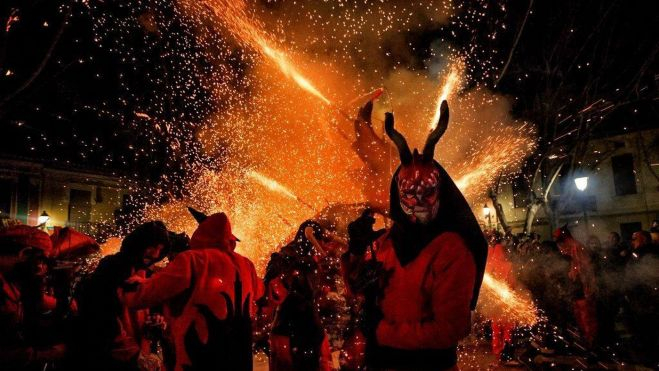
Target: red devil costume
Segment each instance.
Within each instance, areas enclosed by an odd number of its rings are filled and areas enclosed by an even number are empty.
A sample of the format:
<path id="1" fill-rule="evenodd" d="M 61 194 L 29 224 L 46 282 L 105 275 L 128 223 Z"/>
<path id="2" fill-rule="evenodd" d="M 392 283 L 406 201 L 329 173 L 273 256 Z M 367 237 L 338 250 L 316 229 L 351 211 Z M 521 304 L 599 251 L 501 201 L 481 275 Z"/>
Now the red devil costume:
<path id="1" fill-rule="evenodd" d="M 512 264 L 508 257 L 504 247 L 500 240 L 495 242 L 490 256 L 487 262 L 486 271 L 495 278 L 500 281 L 506 283 L 507 287 L 516 288 L 516 281 L 514 276 Z M 497 313 L 491 317 L 492 335 L 492 353 L 499 358 L 506 344 L 511 342 L 511 335 L 514 327 L 514 323 L 510 322 L 503 313 Z"/>
<path id="2" fill-rule="evenodd" d="M 254 301 L 262 295 L 263 289 L 252 262 L 234 251 L 236 238 L 232 233 L 228 217 L 222 212 L 207 217 L 201 213 L 191 210 L 200 223 L 190 240 L 190 250 L 179 253 L 170 264 L 151 278 L 141 282 L 136 292 L 127 294 L 124 299 L 129 307 L 142 308 L 165 304 L 166 315 L 175 349 L 176 370 L 235 370 L 240 371 L 252 369 L 252 320 L 255 310 Z"/>
<path id="3" fill-rule="evenodd" d="M 569 279 L 574 283 L 574 298 L 573 309 L 575 318 L 578 325 L 588 343 L 592 345 L 597 335 L 597 327 L 596 288 L 595 273 L 592 260 L 585 246 L 575 239 L 566 225 L 554 231 L 553 236 L 559 247 L 562 254 L 568 256 L 571 260 L 571 266 L 568 275 Z"/>
<path id="4" fill-rule="evenodd" d="M 362 327 L 367 340 L 366 358 L 369 369 L 404 370 L 426 370 L 455 369 L 457 360 L 456 345 L 470 330 L 470 310 L 474 309 L 482 279 L 487 253 L 487 244 L 475 218 L 466 201 L 447 173 L 434 159 L 434 147 L 448 126 L 448 105 L 443 101 L 438 126 L 430 133 L 422 153 L 411 152 L 404 137 L 394 129 L 394 119 L 391 113 L 386 113 L 385 126 L 387 134 L 397 146 L 402 164 L 393 176 L 390 193 L 390 215 L 394 222 L 389 230 L 377 232 L 372 231 L 373 219 L 366 213 L 349 226 L 350 241 L 349 252 L 343 258 L 345 276 L 351 290 L 366 297 Z M 360 111 L 360 119 L 369 122 L 373 104 L 369 103 Z M 375 238 L 370 258 L 364 252 Z"/>

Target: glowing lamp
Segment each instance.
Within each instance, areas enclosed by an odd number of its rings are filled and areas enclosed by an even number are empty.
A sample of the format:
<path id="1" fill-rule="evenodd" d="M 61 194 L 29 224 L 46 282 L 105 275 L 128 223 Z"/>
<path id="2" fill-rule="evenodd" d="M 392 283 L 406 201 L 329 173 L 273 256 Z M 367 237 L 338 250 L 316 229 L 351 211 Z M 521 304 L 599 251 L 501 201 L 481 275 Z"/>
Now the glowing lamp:
<path id="1" fill-rule="evenodd" d="M 489 217 L 490 215 L 490 211 L 491 213 L 490 209 L 487 204 L 485 204 L 483 209 L 483 213 L 485 217 Z"/>
<path id="2" fill-rule="evenodd" d="M 50 218 L 49 214 L 44 210 L 38 218 L 38 224 L 40 225 L 44 224 L 48 222 Z"/>
<path id="3" fill-rule="evenodd" d="M 582 177 L 579 177 L 574 179 L 574 180 L 576 187 L 579 191 L 583 191 L 587 188 L 588 182 L 588 177 L 586 176 Z"/>

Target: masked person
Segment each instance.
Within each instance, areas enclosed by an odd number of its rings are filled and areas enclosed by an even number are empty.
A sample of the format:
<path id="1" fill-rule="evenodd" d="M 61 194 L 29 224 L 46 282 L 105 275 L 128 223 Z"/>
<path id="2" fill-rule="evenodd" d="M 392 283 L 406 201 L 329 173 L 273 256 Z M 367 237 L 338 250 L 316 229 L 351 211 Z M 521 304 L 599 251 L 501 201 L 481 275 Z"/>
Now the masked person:
<path id="1" fill-rule="evenodd" d="M 258 278 L 253 264 L 249 259 L 235 252 L 237 238 L 233 235 L 229 219 L 223 212 L 207 216 L 200 212 L 190 209 L 199 225 L 189 241 L 190 250 L 180 252 L 166 267 L 145 281 L 135 277 L 132 282 L 139 282 L 137 289 L 124 295 L 123 300 L 129 308 L 146 308 L 163 304 L 165 317 L 170 329 L 169 337 L 173 341 L 175 352 L 175 369 L 180 371 L 205 370 L 233 370 L 240 371 L 252 369 L 252 320 L 255 313 L 255 302 L 263 293 L 262 283 Z"/>
<path id="2" fill-rule="evenodd" d="M 457 368 L 456 346 L 470 331 L 470 317 L 476 303 L 487 255 L 487 244 L 476 220 L 466 201 L 447 173 L 434 159 L 434 147 L 448 126 L 448 105 L 443 101 L 438 124 L 428 137 L 422 153 L 411 152 L 404 137 L 394 129 L 394 119 L 392 113 L 387 113 L 385 119 L 386 132 L 398 149 L 401 162 L 392 179 L 390 195 L 390 215 L 394 225 L 386 231 L 373 232 L 374 219 L 368 211 L 349 225 L 349 252 L 342 257 L 344 276 L 352 292 L 364 296 L 362 330 L 367 340 L 366 361 L 368 369 L 401 370 L 448 370 Z M 359 120 L 369 126 L 372 107 L 370 102 L 360 111 Z"/>
<path id="3" fill-rule="evenodd" d="M 124 238 L 119 252 L 103 258 L 91 276 L 83 281 L 77 294 L 79 313 L 75 342 L 78 353 L 76 357 L 81 362 L 80 369 L 91 370 L 138 370 L 137 360 L 142 344 L 142 327 L 146 320 L 147 312 L 130 310 L 119 300 L 119 292 L 123 288 L 127 288 L 125 281 L 130 277 L 141 272 L 165 256 L 169 246 L 168 230 L 160 220 L 142 224 Z"/>

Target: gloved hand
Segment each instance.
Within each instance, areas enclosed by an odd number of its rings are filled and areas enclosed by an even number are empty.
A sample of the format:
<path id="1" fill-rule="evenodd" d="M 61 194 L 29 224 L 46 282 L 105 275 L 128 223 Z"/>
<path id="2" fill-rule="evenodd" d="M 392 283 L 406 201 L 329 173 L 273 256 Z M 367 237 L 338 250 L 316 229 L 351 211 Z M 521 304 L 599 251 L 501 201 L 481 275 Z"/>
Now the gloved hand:
<path id="1" fill-rule="evenodd" d="M 385 230 L 374 231 L 373 226 L 375 222 L 375 218 L 373 216 L 373 211 L 370 209 L 365 209 L 361 216 L 349 224 L 348 229 L 349 238 L 348 249 L 351 254 L 359 256 L 364 255 L 366 248 L 385 232 Z"/>

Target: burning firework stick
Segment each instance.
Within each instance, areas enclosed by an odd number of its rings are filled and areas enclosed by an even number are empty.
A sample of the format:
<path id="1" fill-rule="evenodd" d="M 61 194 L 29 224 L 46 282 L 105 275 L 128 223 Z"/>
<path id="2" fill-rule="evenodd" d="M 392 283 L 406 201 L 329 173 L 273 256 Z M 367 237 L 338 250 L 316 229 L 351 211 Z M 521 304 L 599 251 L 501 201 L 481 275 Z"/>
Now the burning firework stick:
<path id="1" fill-rule="evenodd" d="M 270 190 L 278 193 L 296 201 L 300 203 L 308 208 L 312 211 L 316 211 L 311 205 L 303 200 L 286 187 L 281 184 L 275 180 L 255 171 L 250 171 L 246 174 L 248 176 Z"/>

